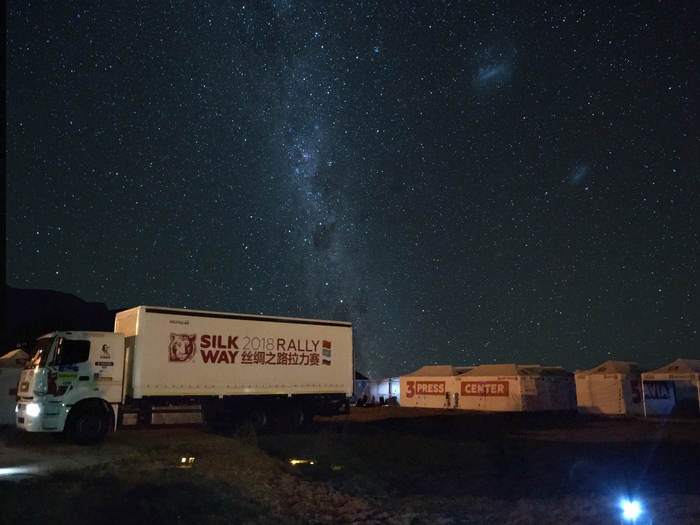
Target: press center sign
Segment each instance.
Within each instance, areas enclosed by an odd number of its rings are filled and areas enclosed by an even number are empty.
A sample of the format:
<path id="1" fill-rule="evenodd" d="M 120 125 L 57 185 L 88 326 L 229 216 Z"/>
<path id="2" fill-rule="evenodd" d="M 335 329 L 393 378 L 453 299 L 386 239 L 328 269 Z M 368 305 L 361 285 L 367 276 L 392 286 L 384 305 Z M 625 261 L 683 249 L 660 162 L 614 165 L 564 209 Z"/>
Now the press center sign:
<path id="1" fill-rule="evenodd" d="M 407 381 L 407 391 L 406 395 L 409 399 L 417 395 L 432 395 L 441 396 L 445 395 L 446 391 L 445 381 Z"/>
<path id="2" fill-rule="evenodd" d="M 465 396 L 484 396 L 505 397 L 509 396 L 509 381 L 463 381 L 461 384 L 460 395 Z"/>

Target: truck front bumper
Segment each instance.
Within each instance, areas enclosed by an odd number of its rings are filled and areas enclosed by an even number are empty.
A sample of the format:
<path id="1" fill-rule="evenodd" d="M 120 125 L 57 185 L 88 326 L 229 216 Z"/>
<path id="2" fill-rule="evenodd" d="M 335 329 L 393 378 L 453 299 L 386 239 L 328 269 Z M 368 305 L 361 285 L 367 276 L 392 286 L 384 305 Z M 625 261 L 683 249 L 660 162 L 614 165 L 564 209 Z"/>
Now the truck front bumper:
<path id="1" fill-rule="evenodd" d="M 37 432 L 42 431 L 42 405 L 33 401 L 20 400 L 17 404 L 16 409 L 16 426 L 23 430 L 31 432 Z"/>
<path id="2" fill-rule="evenodd" d="M 63 430 L 63 425 L 65 421 L 65 409 L 57 403 L 43 403 L 39 400 L 26 400 L 20 399 L 16 407 L 16 427 L 29 432 L 59 432 Z"/>

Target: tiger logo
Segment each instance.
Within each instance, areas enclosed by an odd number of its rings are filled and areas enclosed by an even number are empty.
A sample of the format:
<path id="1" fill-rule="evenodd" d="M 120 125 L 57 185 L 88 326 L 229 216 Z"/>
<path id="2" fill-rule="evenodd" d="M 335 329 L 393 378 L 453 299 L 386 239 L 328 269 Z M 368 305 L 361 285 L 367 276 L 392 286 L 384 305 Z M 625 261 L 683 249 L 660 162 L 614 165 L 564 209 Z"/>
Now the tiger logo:
<path id="1" fill-rule="evenodd" d="M 196 335 L 178 334 L 172 333 L 170 334 L 169 355 L 169 362 L 185 362 L 189 361 L 194 357 L 196 350 Z"/>

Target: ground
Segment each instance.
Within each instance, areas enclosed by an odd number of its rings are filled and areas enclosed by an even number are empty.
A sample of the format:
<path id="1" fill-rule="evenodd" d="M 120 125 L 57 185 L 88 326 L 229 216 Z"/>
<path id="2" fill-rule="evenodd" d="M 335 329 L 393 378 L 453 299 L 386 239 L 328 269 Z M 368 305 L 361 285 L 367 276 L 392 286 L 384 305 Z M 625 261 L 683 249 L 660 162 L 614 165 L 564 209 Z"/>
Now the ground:
<path id="1" fill-rule="evenodd" d="M 588 524 L 621 523 L 620 498 L 640 497 L 644 513 L 637 523 L 697 525 L 700 521 L 700 421 L 586 416 L 575 414 L 496 414 L 394 407 L 352 408 L 350 415 L 318 419 L 303 433 L 258 435 L 249 431 L 227 436 L 202 429 L 125 430 L 112 434 L 98 447 L 77 447 L 46 434 L 25 434 L 6 426 L 0 433 L 0 516 L 7 523 L 147 523 L 334 524 Z M 194 458 L 188 468 L 182 468 L 182 458 Z"/>

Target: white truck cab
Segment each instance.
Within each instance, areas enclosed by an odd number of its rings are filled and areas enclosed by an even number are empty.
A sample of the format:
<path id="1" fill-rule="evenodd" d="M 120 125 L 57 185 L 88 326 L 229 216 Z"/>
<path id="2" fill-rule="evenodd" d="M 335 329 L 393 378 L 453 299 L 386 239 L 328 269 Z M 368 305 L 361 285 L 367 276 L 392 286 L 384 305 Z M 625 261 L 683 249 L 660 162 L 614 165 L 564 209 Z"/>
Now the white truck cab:
<path id="1" fill-rule="evenodd" d="M 124 366 L 124 335 L 117 333 L 93 332 L 75 332 L 52 332 L 37 340 L 34 355 L 23 370 L 18 387 L 18 398 L 16 421 L 19 428 L 32 432 L 66 432 L 72 440 L 80 444 L 93 444 L 100 441 L 116 421 L 116 412 L 122 397 Z"/>

